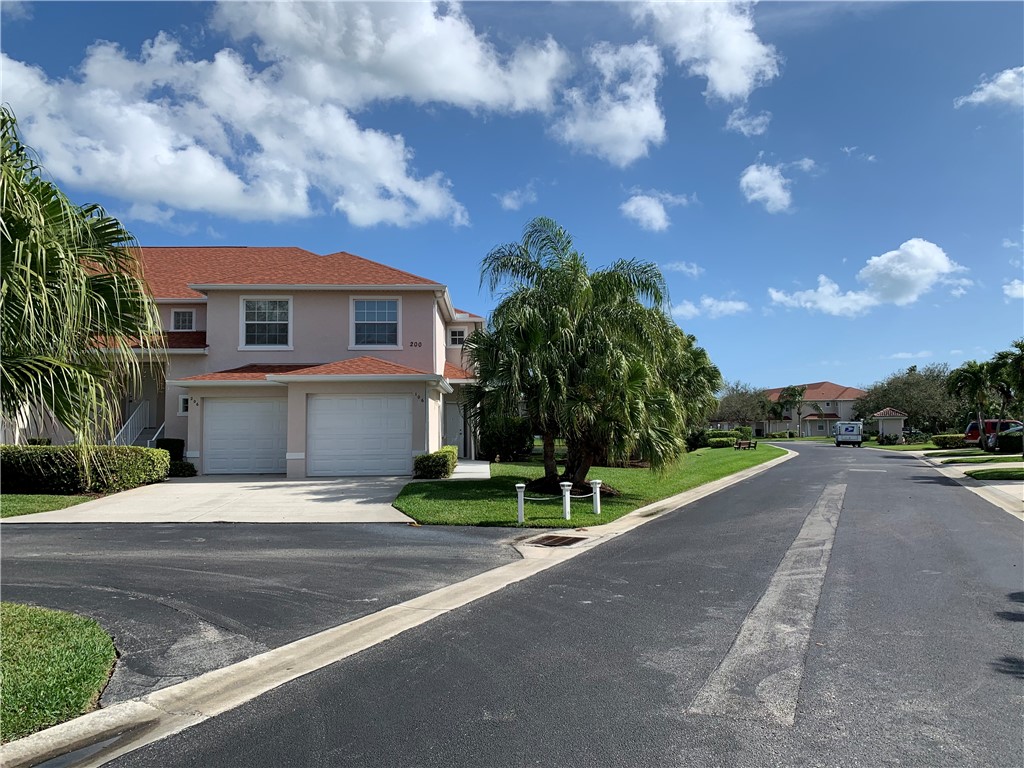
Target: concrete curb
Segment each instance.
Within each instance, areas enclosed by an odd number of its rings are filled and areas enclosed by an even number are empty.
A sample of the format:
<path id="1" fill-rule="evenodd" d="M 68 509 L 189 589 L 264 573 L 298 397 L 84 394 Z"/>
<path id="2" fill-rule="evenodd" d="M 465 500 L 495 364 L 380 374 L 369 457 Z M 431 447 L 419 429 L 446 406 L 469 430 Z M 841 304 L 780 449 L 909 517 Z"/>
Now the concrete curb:
<path id="1" fill-rule="evenodd" d="M 142 697 L 99 710 L 10 743 L 0 748 L 0 768 L 27 768 L 57 756 L 101 745 L 90 755 L 83 754 L 76 766 L 97 766 L 140 747 L 176 733 L 236 707 L 290 681 L 320 669 L 563 562 L 661 516 L 752 477 L 798 455 L 787 449 L 786 455 L 641 508 L 596 529 L 577 529 L 570 534 L 585 539 L 581 544 L 568 548 L 552 548 L 529 545 L 529 538 L 514 545 L 524 558 L 393 606 Z"/>
<path id="2" fill-rule="evenodd" d="M 943 465 L 940 458 L 925 457 L 924 452 L 915 451 L 910 453 L 945 477 L 953 480 L 985 500 L 1024 522 L 1024 498 L 1021 494 L 1022 486 L 990 481 L 979 480 L 966 476 L 965 472 L 972 469 L 983 469 L 985 465 Z M 1009 489 L 1017 489 L 1016 495 Z"/>

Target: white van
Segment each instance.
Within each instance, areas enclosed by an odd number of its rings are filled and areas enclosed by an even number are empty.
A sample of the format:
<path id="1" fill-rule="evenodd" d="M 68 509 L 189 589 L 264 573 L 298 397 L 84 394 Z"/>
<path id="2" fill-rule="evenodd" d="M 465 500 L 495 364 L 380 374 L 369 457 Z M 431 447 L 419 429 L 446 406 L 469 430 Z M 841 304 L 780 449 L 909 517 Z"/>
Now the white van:
<path id="1" fill-rule="evenodd" d="M 836 423 L 833 428 L 833 434 L 836 446 L 849 445 L 860 447 L 863 440 L 863 422 L 859 421 L 842 421 Z"/>

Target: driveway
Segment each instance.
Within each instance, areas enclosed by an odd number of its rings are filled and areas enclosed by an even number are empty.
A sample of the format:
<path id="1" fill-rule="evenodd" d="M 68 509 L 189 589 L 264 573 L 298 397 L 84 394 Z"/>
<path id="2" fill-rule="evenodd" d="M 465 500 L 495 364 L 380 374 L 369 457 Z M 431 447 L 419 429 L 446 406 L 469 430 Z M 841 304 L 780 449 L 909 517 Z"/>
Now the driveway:
<path id="1" fill-rule="evenodd" d="M 245 523 L 409 523 L 413 520 L 392 507 L 393 500 L 410 480 L 406 477 L 314 478 L 288 480 L 281 476 L 243 475 L 179 478 L 114 494 L 66 509 L 4 519 L 3 525 L 46 523 L 209 523 L 222 522 Z"/>

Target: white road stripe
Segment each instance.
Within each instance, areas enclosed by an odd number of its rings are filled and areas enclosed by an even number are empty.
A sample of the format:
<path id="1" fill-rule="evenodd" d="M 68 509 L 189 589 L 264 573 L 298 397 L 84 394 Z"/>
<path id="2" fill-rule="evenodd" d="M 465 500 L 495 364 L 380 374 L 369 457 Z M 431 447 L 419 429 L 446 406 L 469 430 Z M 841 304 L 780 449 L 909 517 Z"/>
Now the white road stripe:
<path id="1" fill-rule="evenodd" d="M 792 727 L 795 720 L 798 697 L 806 660 L 806 653 L 846 489 L 846 484 L 829 484 L 807 517 L 799 533 L 772 577 L 764 594 L 743 623 L 731 649 L 694 698 L 686 712 L 759 720 Z"/>

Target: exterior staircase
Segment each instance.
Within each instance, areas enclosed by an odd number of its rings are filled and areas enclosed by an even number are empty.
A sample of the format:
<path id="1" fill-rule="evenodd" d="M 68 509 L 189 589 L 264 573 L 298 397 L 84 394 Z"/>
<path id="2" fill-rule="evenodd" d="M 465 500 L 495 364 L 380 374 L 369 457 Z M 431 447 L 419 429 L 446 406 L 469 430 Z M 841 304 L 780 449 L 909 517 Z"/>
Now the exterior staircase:
<path id="1" fill-rule="evenodd" d="M 132 445 L 146 447 L 149 445 L 149 441 L 154 439 L 158 433 L 162 431 L 160 427 L 153 427 L 149 428 L 144 428 L 133 441 Z"/>

